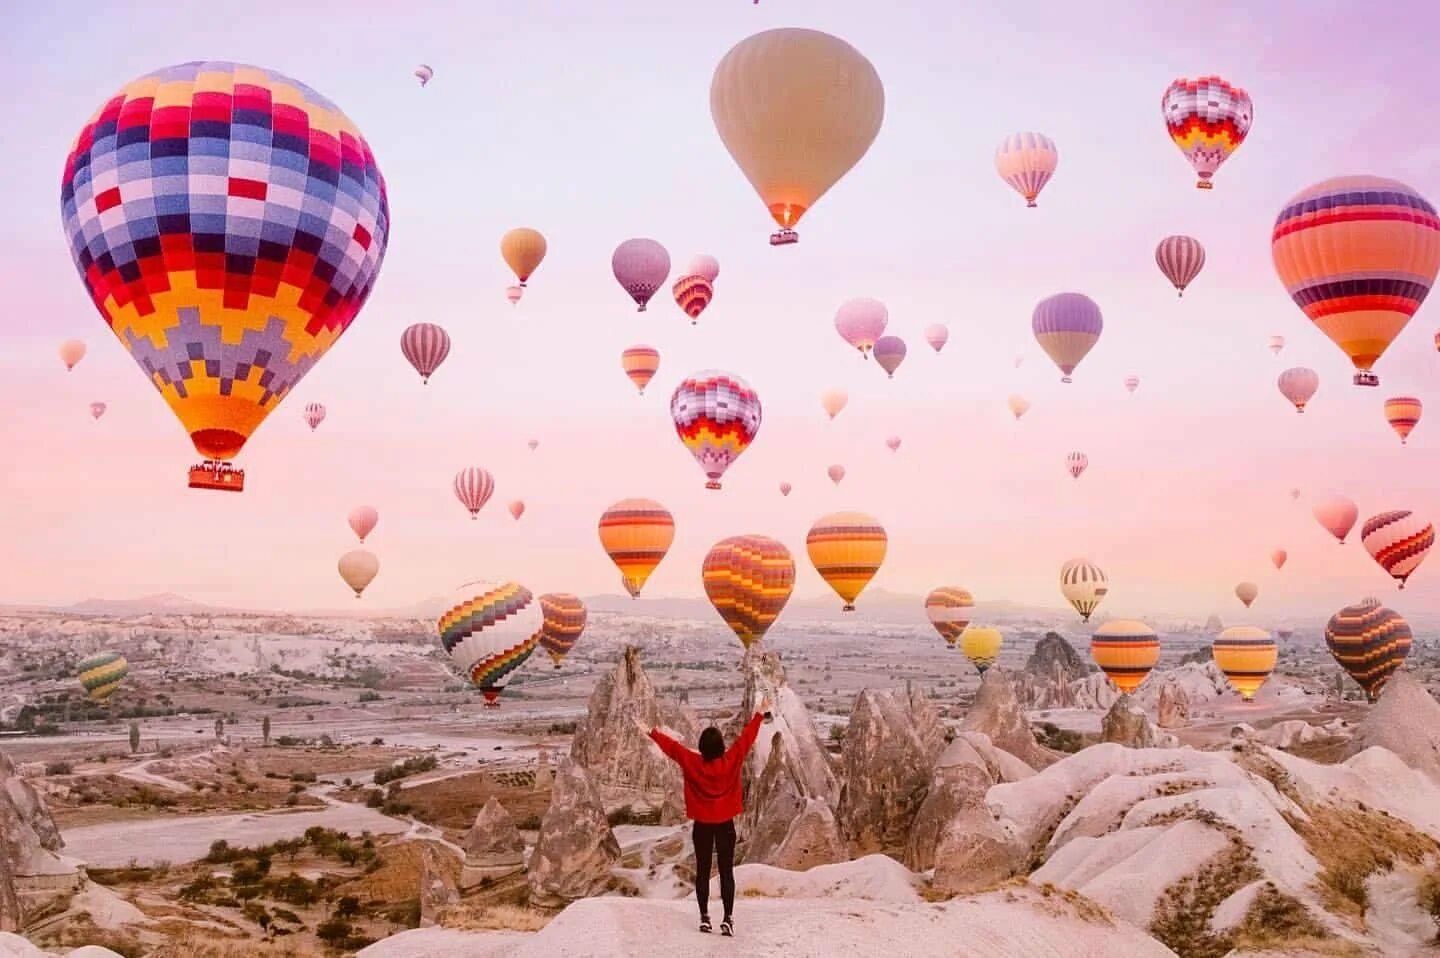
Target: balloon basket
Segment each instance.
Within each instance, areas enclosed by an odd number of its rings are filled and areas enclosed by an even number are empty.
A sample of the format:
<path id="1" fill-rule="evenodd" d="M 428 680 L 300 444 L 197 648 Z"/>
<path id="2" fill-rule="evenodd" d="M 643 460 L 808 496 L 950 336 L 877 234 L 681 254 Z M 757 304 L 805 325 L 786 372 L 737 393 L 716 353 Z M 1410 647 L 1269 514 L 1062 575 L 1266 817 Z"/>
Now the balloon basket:
<path id="1" fill-rule="evenodd" d="M 856 607 L 853 604 L 847 603 L 842 606 L 842 612 L 852 612 L 856 611 Z"/>
<path id="2" fill-rule="evenodd" d="M 1213 189 L 1213 183 L 1206 179 L 1200 179 L 1196 185 L 1197 189 L 1209 190 Z"/>
<path id="3" fill-rule="evenodd" d="M 1362 370 L 1356 372 L 1353 378 L 1354 385 L 1375 387 L 1379 385 L 1379 380 L 1378 375 L 1368 370 Z"/>
<path id="4" fill-rule="evenodd" d="M 1038 205 L 1033 197 L 1029 197 L 1031 198 L 1027 198 L 1027 208 L 1037 208 Z"/>
<path id="5" fill-rule="evenodd" d="M 188 487 L 194 489 L 208 489 L 222 491 L 241 492 L 244 488 L 244 471 L 236 469 L 225 463 L 208 460 L 190 468 L 188 475 Z"/>
<path id="6" fill-rule="evenodd" d="M 713 480 L 709 480 L 705 485 L 705 489 L 718 490 L 722 488 L 720 482 Z"/>
<path id="7" fill-rule="evenodd" d="M 782 229 L 772 234 L 769 239 L 770 245 L 775 246 L 791 245 L 798 242 L 798 233 L 790 229 Z"/>

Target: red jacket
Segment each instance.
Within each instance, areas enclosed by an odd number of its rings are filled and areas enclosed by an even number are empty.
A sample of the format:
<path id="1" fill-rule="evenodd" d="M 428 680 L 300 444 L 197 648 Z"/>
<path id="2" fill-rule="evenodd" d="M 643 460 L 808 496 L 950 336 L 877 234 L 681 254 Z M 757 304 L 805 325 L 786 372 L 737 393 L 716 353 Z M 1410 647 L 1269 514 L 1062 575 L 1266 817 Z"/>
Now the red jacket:
<path id="1" fill-rule="evenodd" d="M 750 719 L 737 739 L 720 758 L 706 762 L 697 751 L 690 749 L 656 729 L 650 731 L 650 737 L 666 755 L 679 764 L 684 778 L 684 794 L 687 817 L 697 822 L 709 824 L 721 824 L 738 816 L 742 811 L 741 776 L 744 760 L 757 737 L 762 718 L 759 713 Z"/>

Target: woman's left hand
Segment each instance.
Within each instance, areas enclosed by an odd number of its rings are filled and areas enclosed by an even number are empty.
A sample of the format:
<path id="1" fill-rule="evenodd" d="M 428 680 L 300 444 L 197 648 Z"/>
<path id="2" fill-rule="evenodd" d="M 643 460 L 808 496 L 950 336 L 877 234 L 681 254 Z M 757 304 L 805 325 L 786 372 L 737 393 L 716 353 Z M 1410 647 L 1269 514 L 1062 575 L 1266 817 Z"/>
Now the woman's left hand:
<path id="1" fill-rule="evenodd" d="M 649 737 L 652 730 L 650 725 L 642 720 L 638 717 L 633 717 L 632 722 L 642 736 Z"/>

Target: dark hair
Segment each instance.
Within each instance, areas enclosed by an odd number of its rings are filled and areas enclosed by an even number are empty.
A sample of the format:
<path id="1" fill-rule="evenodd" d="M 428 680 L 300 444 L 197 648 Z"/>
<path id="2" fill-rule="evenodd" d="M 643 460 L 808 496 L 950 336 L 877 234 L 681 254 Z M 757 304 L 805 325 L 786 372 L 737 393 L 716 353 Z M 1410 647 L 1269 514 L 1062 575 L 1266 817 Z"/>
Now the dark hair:
<path id="1" fill-rule="evenodd" d="M 705 761 L 711 761 L 719 758 L 725 753 L 726 747 L 724 737 L 718 728 L 712 725 L 704 729 L 700 735 L 698 743 L 698 750 Z"/>

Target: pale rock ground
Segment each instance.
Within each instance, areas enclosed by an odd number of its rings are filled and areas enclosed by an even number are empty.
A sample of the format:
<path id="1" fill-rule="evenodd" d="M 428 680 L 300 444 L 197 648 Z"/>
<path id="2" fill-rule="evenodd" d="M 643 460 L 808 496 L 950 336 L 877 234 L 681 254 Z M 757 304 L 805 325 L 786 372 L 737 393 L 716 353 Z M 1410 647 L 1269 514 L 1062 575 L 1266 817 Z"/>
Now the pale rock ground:
<path id="1" fill-rule="evenodd" d="M 116 952 L 96 946 L 86 946 L 63 953 L 50 952 L 40 949 L 24 938 L 12 933 L 0 932 L 0 958 L 122 958 Z"/>
<path id="2" fill-rule="evenodd" d="M 1417 679 L 1404 669 L 1395 673 L 1385 685 L 1379 700 L 1356 729 L 1350 748 L 1351 754 L 1357 754 L 1372 746 L 1381 746 L 1401 757 L 1411 768 L 1418 769 L 1440 782 L 1440 705 Z"/>

